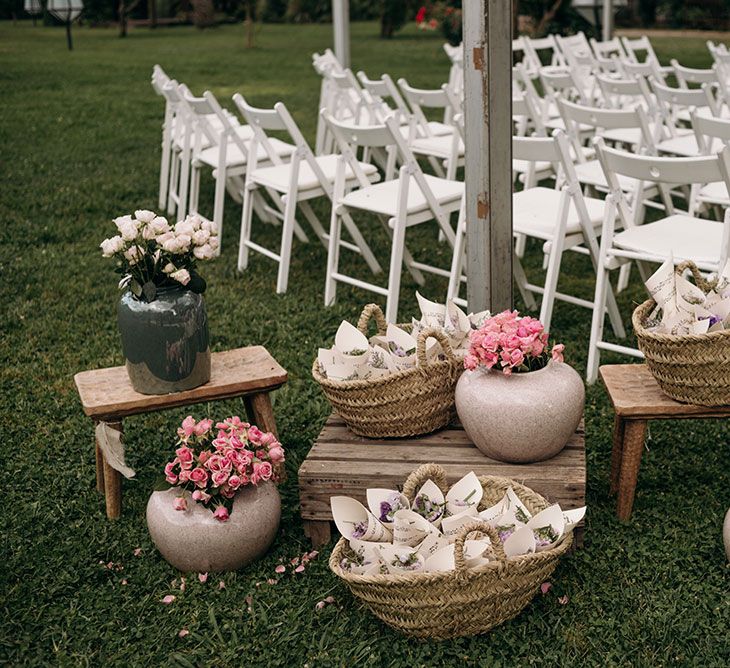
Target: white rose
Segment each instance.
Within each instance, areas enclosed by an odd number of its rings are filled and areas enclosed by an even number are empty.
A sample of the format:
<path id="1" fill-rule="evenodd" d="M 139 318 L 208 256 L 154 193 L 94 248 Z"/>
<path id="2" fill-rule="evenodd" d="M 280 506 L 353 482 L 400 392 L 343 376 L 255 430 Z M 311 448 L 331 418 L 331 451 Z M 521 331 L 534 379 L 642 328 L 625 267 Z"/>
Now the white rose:
<path id="1" fill-rule="evenodd" d="M 179 282 L 183 285 L 187 285 L 190 280 L 190 275 L 187 269 L 181 269 L 170 274 L 171 278 Z"/>
<path id="2" fill-rule="evenodd" d="M 181 221 L 177 223 L 174 227 L 174 232 L 179 235 L 180 234 L 184 234 L 190 236 L 192 236 L 195 231 L 195 229 L 191 222 L 186 219 L 185 221 Z"/>
<path id="3" fill-rule="evenodd" d="M 171 274 L 176 271 L 176 267 L 171 263 L 169 263 L 163 268 L 163 272 L 167 274 Z"/>
<path id="4" fill-rule="evenodd" d="M 105 239 L 100 245 L 102 251 L 103 257 L 110 257 L 124 248 L 124 241 L 120 236 L 116 236 L 109 239 Z"/>
<path id="5" fill-rule="evenodd" d="M 151 221 L 150 225 L 157 235 L 163 234 L 169 231 L 170 227 L 168 222 L 166 218 L 158 216 Z"/>
<path id="6" fill-rule="evenodd" d="M 219 246 L 219 238 L 216 236 L 211 236 L 208 241 L 208 243 L 213 250 L 217 250 Z"/>
<path id="7" fill-rule="evenodd" d="M 137 220 L 143 223 L 150 223 L 157 216 L 154 212 L 146 210 L 137 210 L 134 215 Z"/>
<path id="8" fill-rule="evenodd" d="M 202 229 L 197 231 L 193 234 L 192 238 L 195 245 L 200 246 L 204 245 L 208 240 L 211 234 L 207 231 Z"/>
<path id="9" fill-rule="evenodd" d="M 162 246 L 163 250 L 173 254 L 178 252 L 179 247 L 177 238 L 173 236 L 162 242 Z"/>
<path id="10" fill-rule="evenodd" d="M 199 215 L 195 214 L 187 216 L 186 220 L 193 228 L 195 230 L 201 229 L 202 225 L 202 220 Z"/>
<path id="11" fill-rule="evenodd" d="M 214 227 L 213 225 L 210 221 L 204 220 L 201 225 L 201 229 L 205 230 L 209 232 L 213 233 Z"/>
<path id="12" fill-rule="evenodd" d="M 139 255 L 139 249 L 135 246 L 131 246 L 128 250 L 124 252 L 124 256 L 131 265 L 136 265 Z"/>
<path id="13" fill-rule="evenodd" d="M 210 259 L 214 256 L 214 252 L 210 245 L 204 243 L 204 245 L 194 248 L 193 253 L 196 258 L 202 260 L 206 260 Z"/>
<path id="14" fill-rule="evenodd" d="M 131 215 L 121 216 L 112 220 L 120 231 L 121 227 L 130 223 L 137 224 L 133 220 Z"/>
<path id="15" fill-rule="evenodd" d="M 187 234 L 182 234 L 178 233 L 176 239 L 178 247 L 180 251 L 184 252 L 188 251 L 192 240 L 191 236 Z"/>
<path id="16" fill-rule="evenodd" d="M 156 238 L 156 233 L 152 226 L 149 224 L 143 227 L 142 231 L 142 235 L 143 239 L 147 240 L 151 240 Z"/>
<path id="17" fill-rule="evenodd" d="M 137 238 L 138 232 L 137 225 L 133 221 L 129 221 L 117 226 L 122 238 L 125 241 L 133 241 Z"/>
<path id="18" fill-rule="evenodd" d="M 165 242 L 171 239 L 173 239 L 176 237 L 172 231 L 168 231 L 156 237 L 156 242 L 160 245 L 164 246 Z"/>

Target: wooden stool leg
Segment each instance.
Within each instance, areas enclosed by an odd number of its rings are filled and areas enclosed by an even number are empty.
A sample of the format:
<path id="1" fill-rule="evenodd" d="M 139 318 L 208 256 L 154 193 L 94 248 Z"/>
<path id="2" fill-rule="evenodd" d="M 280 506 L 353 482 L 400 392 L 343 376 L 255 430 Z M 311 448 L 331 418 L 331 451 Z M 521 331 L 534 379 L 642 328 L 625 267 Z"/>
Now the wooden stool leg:
<path id="1" fill-rule="evenodd" d="M 113 468 L 103 458 L 103 470 L 104 484 L 106 496 L 106 511 L 108 519 L 116 519 L 120 517 L 121 513 L 122 490 L 121 485 L 121 473 Z M 123 433 L 123 426 L 121 421 L 117 422 L 109 422 L 109 427 Z"/>
<path id="2" fill-rule="evenodd" d="M 614 421 L 613 444 L 611 459 L 610 493 L 614 494 L 618 491 L 622 457 L 625 426 L 625 421 L 617 414 Z"/>
<path id="3" fill-rule="evenodd" d="M 244 397 L 244 402 L 249 419 L 252 422 L 264 432 L 272 432 L 278 439 L 278 434 L 274 415 L 269 393 L 258 393 Z"/>
<path id="4" fill-rule="evenodd" d="M 96 475 L 96 490 L 104 495 L 105 491 L 103 461 L 103 455 L 98 442 L 95 437 L 95 453 Z M 97 422 L 95 420 L 94 425 L 96 426 Z"/>
<path id="5" fill-rule="evenodd" d="M 305 535 L 311 540 L 313 548 L 316 549 L 330 542 L 331 538 L 331 527 L 329 521 L 311 520 L 303 520 L 303 527 Z"/>
<path id="6" fill-rule="evenodd" d="M 618 490 L 617 513 L 618 518 L 624 521 L 628 520 L 631 515 L 641 458 L 644 445 L 647 422 L 643 420 L 629 420 L 625 422 L 621 467 Z"/>

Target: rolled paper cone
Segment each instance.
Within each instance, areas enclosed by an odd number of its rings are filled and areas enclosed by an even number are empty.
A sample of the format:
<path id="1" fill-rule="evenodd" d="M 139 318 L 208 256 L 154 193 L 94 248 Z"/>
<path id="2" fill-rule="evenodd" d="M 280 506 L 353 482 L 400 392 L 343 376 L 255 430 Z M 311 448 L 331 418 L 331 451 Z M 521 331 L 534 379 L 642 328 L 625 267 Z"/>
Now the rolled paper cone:
<path id="1" fill-rule="evenodd" d="M 413 511 L 404 509 L 396 512 L 394 516 L 393 529 L 393 543 L 413 547 L 421 543 L 428 535 L 434 531 L 433 526 L 424 518 Z"/>
<path id="2" fill-rule="evenodd" d="M 407 498 L 401 493 L 396 490 L 377 488 L 371 488 L 366 490 L 366 497 L 369 510 L 384 524 L 389 527 L 393 524 L 393 520 L 383 519 L 383 513 L 384 509 L 391 517 L 399 510 L 404 509 L 410 509 L 410 504 Z M 383 507 L 384 503 L 392 509 L 390 511 Z"/>
<path id="3" fill-rule="evenodd" d="M 358 501 L 349 497 L 337 496 L 330 499 L 333 518 L 340 533 L 347 539 L 355 538 L 370 542 L 389 542 L 393 539 L 391 532 L 366 508 Z M 357 527 L 363 532 L 359 535 L 354 535 Z"/>
<path id="4" fill-rule="evenodd" d="M 524 525 L 506 539 L 503 544 L 505 555 L 509 557 L 532 553 L 536 551 L 536 540 L 532 529 Z"/>
<path id="5" fill-rule="evenodd" d="M 542 551 L 548 549 L 558 542 L 563 536 L 565 529 L 565 519 L 562 510 L 557 503 L 543 510 L 530 519 L 527 525 L 533 532 L 537 532 L 537 551 Z M 544 534 L 549 526 L 548 532 L 556 536 L 546 544 L 539 539 L 539 534 Z"/>
<path id="6" fill-rule="evenodd" d="M 385 562 L 386 566 L 391 574 L 406 573 L 423 570 L 425 562 L 424 557 L 411 548 L 406 546 L 398 546 L 394 545 L 390 546 L 385 545 L 381 547 L 381 557 Z M 404 559 L 411 563 L 407 566 Z"/>
<path id="7" fill-rule="evenodd" d="M 431 480 L 427 480 L 418 491 L 414 498 L 412 509 L 419 514 L 421 514 L 417 509 L 417 502 L 420 497 L 427 499 L 433 507 L 438 509 L 427 517 L 423 516 L 435 527 L 439 527 L 443 518 L 445 498 L 440 488 Z"/>
<path id="8" fill-rule="evenodd" d="M 366 336 L 350 323 L 346 321 L 342 321 L 335 336 L 335 345 L 342 354 L 347 356 L 351 356 L 352 351 L 369 351 L 369 344 Z"/>
<path id="9" fill-rule="evenodd" d="M 421 320 L 426 327 L 439 327 L 443 326 L 446 313 L 446 305 L 431 301 L 424 298 L 419 292 L 415 292 L 421 313 Z"/>
<path id="10" fill-rule="evenodd" d="M 447 512 L 451 515 L 457 515 L 461 513 L 468 507 L 472 506 L 476 509 L 483 495 L 483 489 L 479 480 L 475 473 L 471 471 L 464 476 L 451 487 L 446 495 L 446 504 Z"/>
<path id="11" fill-rule="evenodd" d="M 384 562 L 379 559 L 379 560 L 369 565 L 362 573 L 363 575 L 367 575 L 384 574 L 389 572 Z"/>
<path id="12" fill-rule="evenodd" d="M 528 509 L 522 502 L 511 487 L 507 489 L 506 496 L 507 501 L 505 506 L 506 510 L 514 510 L 517 518 L 521 522 L 526 523 L 532 516 Z"/>
<path id="13" fill-rule="evenodd" d="M 425 538 L 420 544 L 416 546 L 418 553 L 423 555 L 427 559 L 437 551 L 449 544 L 447 539 L 439 531 L 434 531 Z"/>
<path id="14" fill-rule="evenodd" d="M 389 369 L 384 369 L 374 368 L 368 364 L 364 364 L 356 367 L 356 374 L 359 379 L 376 379 L 391 375 L 393 372 Z"/>
<path id="15" fill-rule="evenodd" d="M 370 562 L 375 561 L 379 558 L 379 547 L 382 543 L 366 541 L 353 538 L 349 540 L 350 548 L 366 561 Z"/>
<path id="16" fill-rule="evenodd" d="M 324 364 L 324 372 L 329 379 L 336 380 L 350 380 L 357 377 L 357 372 L 354 365 L 349 362 L 340 364 L 339 363 L 331 364 Z"/>
<path id="17" fill-rule="evenodd" d="M 583 518 L 586 512 L 586 505 L 580 508 L 562 511 L 565 522 L 565 528 L 564 530 L 566 533 L 574 528 Z"/>
<path id="18" fill-rule="evenodd" d="M 467 316 L 469 320 L 472 329 L 479 329 L 490 316 L 491 315 L 489 310 L 485 310 L 477 313 L 471 313 Z"/>
<path id="19" fill-rule="evenodd" d="M 496 504 L 478 513 L 478 517 L 486 522 L 490 524 L 504 513 L 505 504 L 504 499 Z"/>
<path id="20" fill-rule="evenodd" d="M 453 571 L 455 568 L 455 558 L 454 554 L 455 548 L 455 544 L 449 544 L 435 552 L 431 556 L 427 558 L 424 565 L 424 570 L 432 572 L 438 572 Z"/>
<path id="21" fill-rule="evenodd" d="M 487 564 L 490 560 L 489 556 L 482 556 L 487 551 L 491 551 L 491 542 L 488 537 L 477 540 L 466 540 L 464 552 L 466 565 L 470 568 L 476 568 Z"/>
<path id="22" fill-rule="evenodd" d="M 457 533 L 461 527 L 473 521 L 478 516 L 475 505 L 466 509 L 461 513 L 447 517 L 442 520 L 441 529 L 444 535 L 450 542 L 455 540 Z"/>

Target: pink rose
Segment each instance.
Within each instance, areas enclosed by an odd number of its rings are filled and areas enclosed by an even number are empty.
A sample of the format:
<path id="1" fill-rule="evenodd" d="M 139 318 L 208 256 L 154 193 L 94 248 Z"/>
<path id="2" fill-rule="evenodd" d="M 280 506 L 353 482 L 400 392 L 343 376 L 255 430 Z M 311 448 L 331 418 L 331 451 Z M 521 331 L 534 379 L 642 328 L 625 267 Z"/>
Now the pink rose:
<path id="1" fill-rule="evenodd" d="M 560 363 L 564 362 L 564 358 L 563 353 L 565 347 L 564 344 L 555 344 L 552 349 L 551 354 L 553 360 Z"/>
<path id="2" fill-rule="evenodd" d="M 262 441 L 263 434 L 257 426 L 251 426 L 248 431 L 248 440 L 255 445 L 260 445 Z"/>
<path id="3" fill-rule="evenodd" d="M 187 500 L 183 497 L 176 497 L 173 502 L 173 508 L 177 511 L 183 511 L 187 510 Z"/>
<path id="4" fill-rule="evenodd" d="M 250 480 L 251 484 L 256 485 L 257 485 L 260 480 L 260 475 L 255 471 L 250 475 Z"/>
<path id="5" fill-rule="evenodd" d="M 173 485 L 178 482 L 178 477 L 175 473 L 173 469 L 177 464 L 177 460 L 172 461 L 165 465 L 164 471 L 167 482 Z"/>
<path id="6" fill-rule="evenodd" d="M 465 356 L 464 361 L 464 365 L 465 369 L 469 370 L 473 370 L 477 368 L 479 362 L 476 356 L 470 353 Z"/>
<path id="7" fill-rule="evenodd" d="M 211 428 L 214 422 L 210 419 L 202 419 L 194 428 L 194 433 L 198 436 L 202 436 L 206 434 Z"/>
<path id="8" fill-rule="evenodd" d="M 269 450 L 268 454 L 271 460 L 275 463 L 280 463 L 285 461 L 285 454 L 284 450 L 280 445 L 276 445 Z"/>
<path id="9" fill-rule="evenodd" d="M 211 452 L 207 450 L 201 451 L 198 457 L 198 459 L 200 464 L 205 464 L 211 456 Z"/>
<path id="10" fill-rule="evenodd" d="M 201 490 L 194 490 L 192 494 L 193 500 L 204 503 L 206 503 L 210 500 L 211 496 Z"/>
<path id="11" fill-rule="evenodd" d="M 260 479 L 266 481 L 270 479 L 273 472 L 273 469 L 271 463 L 267 461 L 254 464 L 254 475 L 258 475 Z"/>
<path id="12" fill-rule="evenodd" d="M 228 485 L 230 489 L 234 491 L 238 489 L 241 485 L 241 478 L 237 475 L 234 474 L 229 477 L 228 481 Z"/>
<path id="13" fill-rule="evenodd" d="M 217 471 L 212 474 L 212 481 L 214 486 L 219 487 L 226 483 L 227 479 L 228 481 L 229 473 L 226 471 Z"/>
<path id="14" fill-rule="evenodd" d="M 229 518 L 229 514 L 228 509 L 224 506 L 218 506 L 213 513 L 215 519 L 221 522 L 227 521 Z"/>
<path id="15" fill-rule="evenodd" d="M 190 477 L 190 471 L 188 470 L 181 470 L 179 476 L 179 480 L 180 484 L 183 484 L 189 481 Z"/>
<path id="16" fill-rule="evenodd" d="M 202 467 L 198 466 L 191 471 L 189 479 L 198 487 L 201 488 L 205 487 L 208 480 L 208 474 Z"/>
<path id="17" fill-rule="evenodd" d="M 229 499 L 233 498 L 235 495 L 235 491 L 231 489 L 226 485 L 226 486 L 222 487 L 220 490 L 221 495 Z"/>
<path id="18" fill-rule="evenodd" d="M 180 428 L 176 431 L 181 438 L 188 438 L 194 434 L 196 421 L 191 416 L 187 416 L 183 421 Z"/>
<path id="19" fill-rule="evenodd" d="M 276 438 L 273 433 L 267 432 L 262 435 L 261 442 L 262 445 L 269 447 L 276 443 Z"/>
<path id="20" fill-rule="evenodd" d="M 176 454 L 182 468 L 187 469 L 192 467 L 194 456 L 193 452 L 190 448 L 186 446 L 182 446 L 176 450 Z"/>

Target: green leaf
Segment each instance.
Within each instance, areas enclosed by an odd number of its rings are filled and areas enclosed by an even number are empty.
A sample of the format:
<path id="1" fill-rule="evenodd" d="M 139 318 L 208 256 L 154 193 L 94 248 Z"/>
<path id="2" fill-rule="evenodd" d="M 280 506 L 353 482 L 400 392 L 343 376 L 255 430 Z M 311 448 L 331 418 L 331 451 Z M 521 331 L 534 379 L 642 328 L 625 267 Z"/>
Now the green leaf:
<path id="1" fill-rule="evenodd" d="M 195 273 L 191 273 L 191 278 L 186 287 L 194 293 L 201 294 L 205 292 L 207 286 L 206 282 L 199 274 Z"/>
<path id="2" fill-rule="evenodd" d="M 169 490 L 171 486 L 169 482 L 165 479 L 164 475 L 159 475 L 155 480 L 153 486 L 153 491 L 164 491 Z"/>
<path id="3" fill-rule="evenodd" d="M 130 289 L 134 296 L 139 299 L 142 295 L 142 287 L 137 280 L 133 279 L 129 285 Z"/>
<path id="4" fill-rule="evenodd" d="M 142 291 L 147 302 L 152 302 L 156 299 L 157 288 L 152 281 L 147 281 L 142 287 Z"/>

